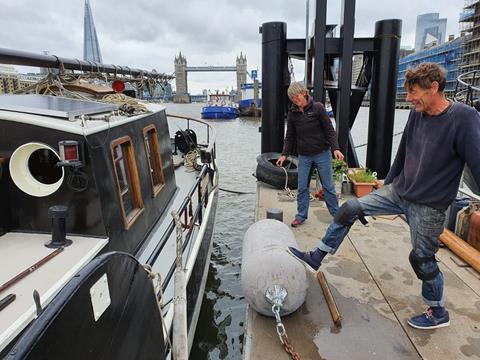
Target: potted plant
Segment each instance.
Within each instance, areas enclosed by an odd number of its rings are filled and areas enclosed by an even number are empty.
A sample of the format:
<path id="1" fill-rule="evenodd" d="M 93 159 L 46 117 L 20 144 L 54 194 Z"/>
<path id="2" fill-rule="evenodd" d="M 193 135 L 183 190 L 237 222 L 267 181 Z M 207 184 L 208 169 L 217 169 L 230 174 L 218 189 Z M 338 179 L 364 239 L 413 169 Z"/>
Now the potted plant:
<path id="1" fill-rule="evenodd" d="M 352 182 L 354 188 L 354 192 L 357 197 L 361 197 L 371 192 L 373 188 L 376 183 L 376 174 L 367 169 L 362 168 L 358 169 L 353 169 L 349 172 L 348 176 Z"/>
<path id="2" fill-rule="evenodd" d="M 346 173 L 348 169 L 348 166 L 346 162 L 342 160 L 333 159 L 332 162 L 332 169 L 333 177 L 335 185 L 335 189 L 338 197 L 340 197 L 341 193 L 342 183 L 343 177 Z"/>
<path id="3" fill-rule="evenodd" d="M 341 182 L 343 174 L 345 174 L 348 168 L 348 166 L 346 162 L 342 160 L 333 159 L 332 162 L 332 170 L 335 183 L 336 182 Z"/>

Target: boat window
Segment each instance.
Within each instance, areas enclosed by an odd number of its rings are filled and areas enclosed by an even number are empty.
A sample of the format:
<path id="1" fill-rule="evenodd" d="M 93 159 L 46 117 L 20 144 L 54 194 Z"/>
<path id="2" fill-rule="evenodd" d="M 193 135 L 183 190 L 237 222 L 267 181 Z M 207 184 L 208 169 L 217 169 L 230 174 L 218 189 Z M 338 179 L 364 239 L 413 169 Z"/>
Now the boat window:
<path id="1" fill-rule="evenodd" d="M 119 195 L 120 207 L 124 223 L 125 229 L 129 229 L 134 222 L 143 211 L 143 201 L 141 196 L 140 183 L 136 165 L 133 144 L 130 137 L 126 136 L 111 142 L 112 154 L 116 179 L 117 190 Z"/>
<path id="2" fill-rule="evenodd" d="M 147 159 L 148 162 L 153 194 L 154 197 L 159 193 L 165 183 L 161 159 L 157 130 L 153 124 L 144 128 L 143 133 Z"/>

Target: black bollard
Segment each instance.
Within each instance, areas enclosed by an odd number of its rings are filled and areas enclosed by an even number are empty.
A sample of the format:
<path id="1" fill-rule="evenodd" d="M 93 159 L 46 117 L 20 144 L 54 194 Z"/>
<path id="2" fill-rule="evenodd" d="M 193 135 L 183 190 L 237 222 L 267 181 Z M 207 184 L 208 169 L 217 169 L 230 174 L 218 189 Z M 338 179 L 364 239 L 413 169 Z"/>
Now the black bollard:
<path id="1" fill-rule="evenodd" d="M 266 216 L 267 219 L 272 219 L 277 220 L 281 222 L 283 222 L 283 210 L 282 210 L 278 208 L 269 208 L 271 209 L 267 209 Z"/>
<path id="2" fill-rule="evenodd" d="M 286 100 L 286 91 L 289 84 L 289 80 L 287 64 L 286 39 L 286 33 L 287 27 L 285 22 L 270 22 L 262 24 L 261 30 L 262 36 L 262 124 L 261 147 L 261 153 L 272 152 L 281 152 L 283 147 L 284 132 L 285 126 Z"/>
<path id="3" fill-rule="evenodd" d="M 399 51 L 401 35 L 402 20 L 396 19 L 377 21 L 375 27 L 375 48 L 376 52 L 374 56 L 372 77 L 369 119 L 367 152 L 366 165 L 369 169 L 376 171 L 380 179 L 385 178 L 390 168 L 392 148 L 392 141 L 394 121 Z"/>
<path id="4" fill-rule="evenodd" d="M 68 215 L 68 207 L 61 205 L 56 205 L 48 208 L 48 215 L 51 220 L 52 230 L 52 239 L 50 243 L 45 244 L 46 247 L 51 248 L 57 248 L 67 246 L 73 242 L 70 240 L 66 239 L 66 218 Z"/>

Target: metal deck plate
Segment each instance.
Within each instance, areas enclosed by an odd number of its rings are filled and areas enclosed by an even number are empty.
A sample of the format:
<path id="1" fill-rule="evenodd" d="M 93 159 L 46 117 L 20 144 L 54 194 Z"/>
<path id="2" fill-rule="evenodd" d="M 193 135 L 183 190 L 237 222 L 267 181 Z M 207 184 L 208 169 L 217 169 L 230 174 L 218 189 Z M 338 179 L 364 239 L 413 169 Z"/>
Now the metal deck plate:
<path id="1" fill-rule="evenodd" d="M 113 111 L 118 109 L 118 105 L 100 103 L 92 101 L 78 100 L 60 97 L 40 95 L 4 95 L 0 97 L 0 110 L 12 111 L 39 115 L 43 115 L 67 119 L 72 121 L 77 117 L 83 115 L 89 115 Z"/>

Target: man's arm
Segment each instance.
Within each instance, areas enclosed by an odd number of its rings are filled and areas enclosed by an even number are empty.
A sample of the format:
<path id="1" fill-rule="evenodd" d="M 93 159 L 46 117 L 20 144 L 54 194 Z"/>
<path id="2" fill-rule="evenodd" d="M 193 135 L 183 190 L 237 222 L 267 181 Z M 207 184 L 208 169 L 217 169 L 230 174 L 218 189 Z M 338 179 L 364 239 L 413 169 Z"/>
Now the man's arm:
<path id="1" fill-rule="evenodd" d="M 464 160 L 469 168 L 478 187 L 480 188 L 480 115 L 475 111 L 469 111 L 467 115 L 462 118 L 457 127 L 457 134 L 456 138 L 457 150 L 462 159 Z"/>

